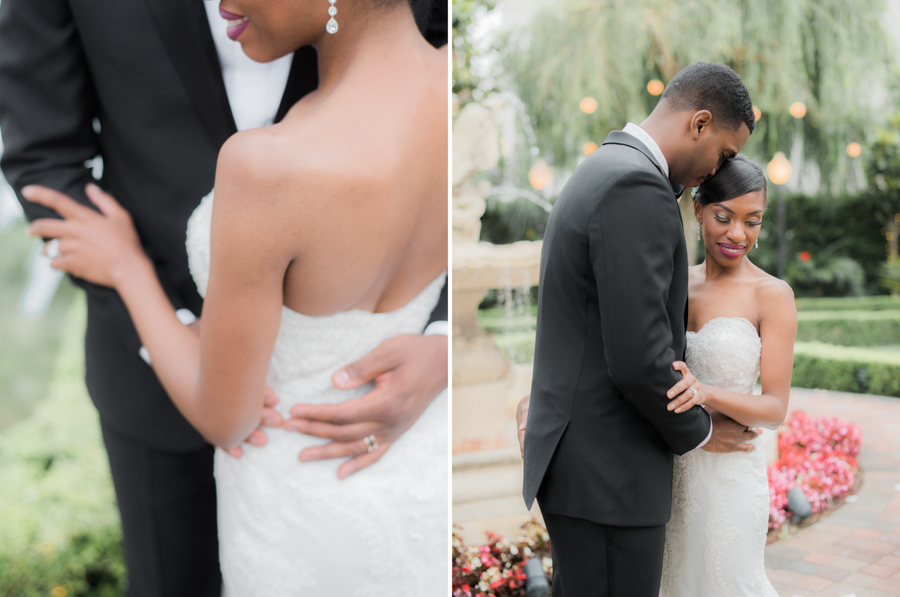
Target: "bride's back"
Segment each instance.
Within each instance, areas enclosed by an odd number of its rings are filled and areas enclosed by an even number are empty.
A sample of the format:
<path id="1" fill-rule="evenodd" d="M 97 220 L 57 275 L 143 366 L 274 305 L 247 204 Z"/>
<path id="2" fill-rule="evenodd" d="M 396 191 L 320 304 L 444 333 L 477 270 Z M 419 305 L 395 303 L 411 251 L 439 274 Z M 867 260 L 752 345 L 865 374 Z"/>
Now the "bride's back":
<path id="1" fill-rule="evenodd" d="M 226 227 L 241 226 L 264 238 L 271 254 L 266 259 L 283 267 L 283 304 L 306 315 L 323 315 L 353 309 L 382 312 L 402 307 L 447 267 L 447 56 L 445 50 L 435 50 L 423 40 L 411 22 L 379 34 L 369 34 L 340 58 L 339 79 L 325 80 L 318 90 L 297 103 L 281 124 L 236 134 L 221 151 L 216 182 L 216 213 L 221 209 L 231 214 L 213 218 L 213 244 L 217 243 L 217 221 L 227 218 L 232 220 Z M 230 194 L 229 207 L 220 207 L 222 194 Z"/>

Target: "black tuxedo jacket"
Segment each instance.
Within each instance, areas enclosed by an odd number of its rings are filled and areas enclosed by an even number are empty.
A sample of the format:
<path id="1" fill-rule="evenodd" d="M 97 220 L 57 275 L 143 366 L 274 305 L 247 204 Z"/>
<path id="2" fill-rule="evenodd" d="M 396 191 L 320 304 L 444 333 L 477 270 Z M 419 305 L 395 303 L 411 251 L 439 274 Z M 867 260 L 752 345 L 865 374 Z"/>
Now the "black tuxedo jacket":
<path id="1" fill-rule="evenodd" d="M 537 495 L 542 511 L 618 526 L 652 526 L 666 523 L 670 514 L 673 454 L 684 454 L 701 443 L 710 431 L 710 418 L 698 407 L 677 415 L 667 411 L 667 390 L 682 378 L 671 366 L 684 355 L 688 272 L 687 254 L 676 193 L 649 150 L 631 135 L 617 131 L 576 170 L 563 189 L 549 219 L 542 247 L 533 385 L 525 439 L 524 497 L 529 508 Z"/>
<path id="2" fill-rule="evenodd" d="M 185 243 L 186 220 L 213 185 L 218 149 L 236 130 L 202 0 L 3 0 L 0 4 L 0 122 L 5 148 L 0 166 L 16 192 L 31 183 L 50 186 L 88 205 L 83 186 L 93 178 L 84 163 L 98 155 L 104 159 L 101 185 L 130 212 L 146 250 L 173 305 L 200 314 L 202 303 L 188 270 Z M 197 448 L 205 441 L 177 411 L 148 365 L 139 358 L 140 341 L 123 302 L 115 291 L 76 280 L 87 292 L 86 379 L 89 392 L 105 423 L 125 434 L 164 449 L 183 450 Z M 317 57 L 313 47 L 297 50 L 276 120 L 280 120 L 297 100 L 317 86 Z M 430 41 L 438 46 L 446 42 L 446 3 L 437 8 L 419 1 L 416 17 Z M 56 215 L 20 198 L 29 219 Z M 447 320 L 446 289 L 432 320 Z"/>

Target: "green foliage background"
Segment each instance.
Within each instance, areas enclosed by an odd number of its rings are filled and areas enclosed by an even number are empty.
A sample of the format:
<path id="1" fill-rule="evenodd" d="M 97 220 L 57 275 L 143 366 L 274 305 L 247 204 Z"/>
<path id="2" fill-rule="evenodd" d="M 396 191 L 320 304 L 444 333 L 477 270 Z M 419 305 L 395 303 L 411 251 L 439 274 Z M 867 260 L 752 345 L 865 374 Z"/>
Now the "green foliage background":
<path id="1" fill-rule="evenodd" d="M 584 142 L 601 143 L 610 130 L 619 129 L 628 121 L 641 122 L 659 101 L 647 92 L 646 83 L 653 78 L 666 83 L 682 68 L 698 60 L 715 61 L 731 66 L 742 78 L 763 115 L 744 152 L 766 163 L 778 150 L 789 153 L 796 132 L 803 137 L 805 158 L 820 167 L 823 191 L 841 194 L 854 179 L 853 167 L 844 149 L 849 141 L 863 141 L 872 124 L 881 121 L 869 101 L 872 88 L 884 85 L 895 63 L 882 22 L 884 3 L 878 0 L 693 0 L 687 3 L 670 0 L 578 0 L 552 3 L 536 16 L 527 30 L 510 34 L 503 50 L 511 84 L 531 114 L 542 154 L 558 166 L 573 167 Z M 589 115 L 580 111 L 578 102 L 587 95 L 597 100 L 597 111 Z M 801 121 L 789 115 L 790 104 L 802 100 L 809 110 Z"/>
<path id="2" fill-rule="evenodd" d="M 50 374 L 46 397 L 38 403 L 28 417 L 5 430 L 0 438 L 0 477 L 3 489 L 0 493 L 0 594 L 9 597 L 47 596 L 56 587 L 62 587 L 68 595 L 110 597 L 125 594 L 125 573 L 120 546 L 119 520 L 105 451 L 100 435 L 98 418 L 84 387 L 83 340 L 86 313 L 83 297 L 79 296 L 69 307 L 59 349 Z"/>

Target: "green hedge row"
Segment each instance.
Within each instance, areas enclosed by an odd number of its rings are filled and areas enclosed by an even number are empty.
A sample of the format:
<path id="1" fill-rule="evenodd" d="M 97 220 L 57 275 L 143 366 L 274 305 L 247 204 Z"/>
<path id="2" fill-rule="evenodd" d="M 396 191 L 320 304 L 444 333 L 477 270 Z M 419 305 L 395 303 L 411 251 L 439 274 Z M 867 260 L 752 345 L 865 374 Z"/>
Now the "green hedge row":
<path id="1" fill-rule="evenodd" d="M 879 296 L 845 297 L 799 298 L 795 300 L 798 312 L 809 311 L 865 311 L 900 310 L 900 298 L 887 295 Z"/>
<path id="2" fill-rule="evenodd" d="M 900 345 L 900 310 L 883 310 L 879 311 L 798 311 L 798 319 L 797 342 L 818 342 L 846 346 L 877 346 Z"/>
<path id="3" fill-rule="evenodd" d="M 102 443 L 97 415 L 85 391 L 83 379 L 83 333 L 85 321 L 83 297 L 79 296 L 71 308 L 45 398 L 40 401 L 30 416 L 4 430 L 0 438 L 0 593 L 5 597 L 71 596 L 120 597 L 126 593 L 125 569 L 120 545 L 121 532 L 106 453 Z"/>
<path id="4" fill-rule="evenodd" d="M 815 342 L 799 342 L 795 344 L 792 386 L 900 397 L 900 352 L 855 347 L 839 346 Z"/>

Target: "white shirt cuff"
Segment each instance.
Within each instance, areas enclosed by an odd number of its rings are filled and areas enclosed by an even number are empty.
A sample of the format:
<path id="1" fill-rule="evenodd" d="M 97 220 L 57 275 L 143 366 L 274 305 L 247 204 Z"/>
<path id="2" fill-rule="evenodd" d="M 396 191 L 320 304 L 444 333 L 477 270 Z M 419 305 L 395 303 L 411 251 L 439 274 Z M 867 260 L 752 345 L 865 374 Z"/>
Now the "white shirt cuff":
<path id="1" fill-rule="evenodd" d="M 713 429 L 711 417 L 707 412 L 707 416 L 710 417 L 710 428 L 709 432 L 707 436 L 695 449 L 697 449 L 701 448 L 708 443 L 708 442 L 711 438 Z M 704 412 L 706 412 L 705 410 L 704 408 Z"/>
<path id="2" fill-rule="evenodd" d="M 198 318 L 188 309 L 178 309 L 175 313 L 176 316 L 182 324 L 189 325 L 195 322 Z M 145 346 L 141 346 L 138 354 L 148 365 L 152 365 L 150 354 L 148 350 Z"/>
<path id="3" fill-rule="evenodd" d="M 426 336 L 435 335 L 440 335 L 449 336 L 449 327 L 447 321 L 434 321 L 427 326 L 422 334 Z"/>

